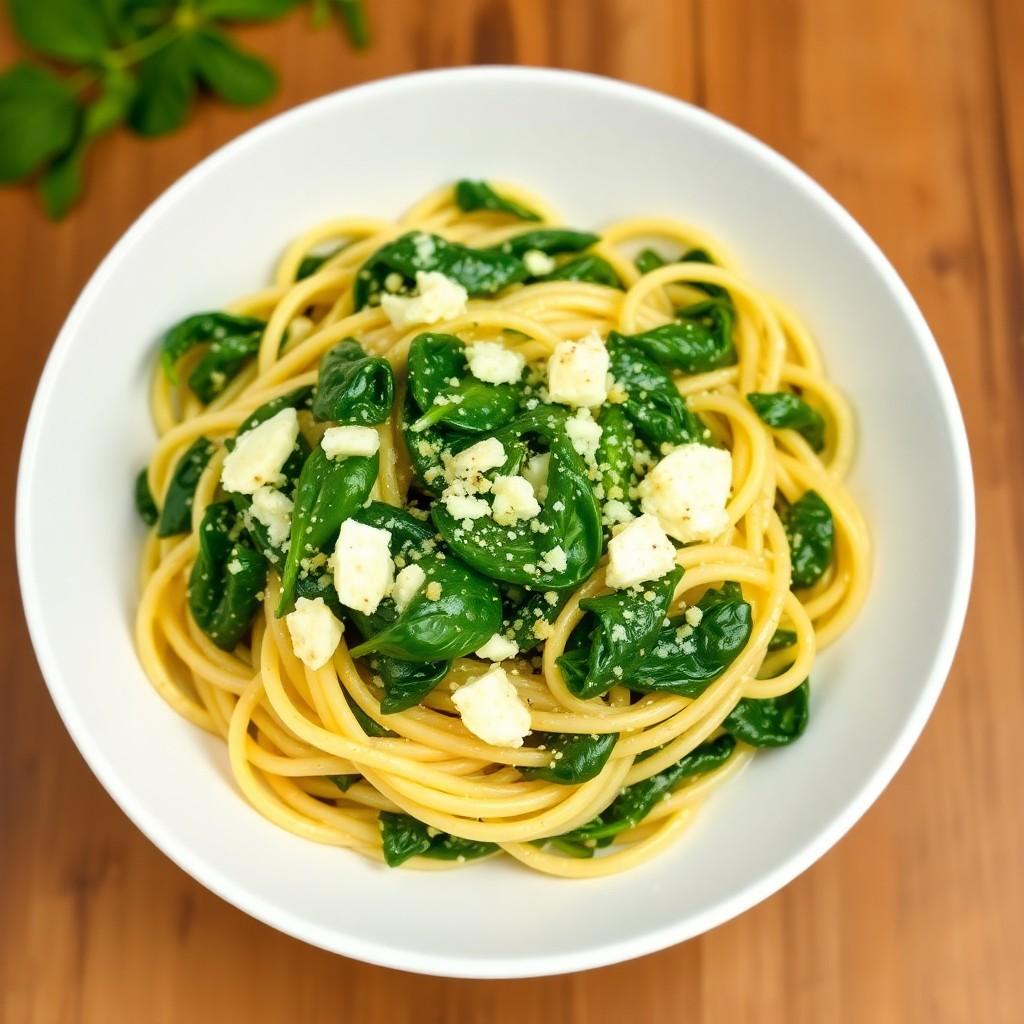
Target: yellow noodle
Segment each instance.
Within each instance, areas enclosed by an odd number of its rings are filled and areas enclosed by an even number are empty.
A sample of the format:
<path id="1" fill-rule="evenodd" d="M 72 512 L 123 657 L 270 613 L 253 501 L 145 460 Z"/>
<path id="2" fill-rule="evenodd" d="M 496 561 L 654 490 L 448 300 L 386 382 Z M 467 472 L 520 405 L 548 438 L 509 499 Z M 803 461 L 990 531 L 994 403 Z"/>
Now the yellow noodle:
<path id="1" fill-rule="evenodd" d="M 394 327 L 380 307 L 355 311 L 354 287 L 364 262 L 382 246 L 409 230 L 429 231 L 473 247 L 498 247 L 525 229 L 562 226 L 548 202 L 516 186 L 500 184 L 499 192 L 536 211 L 540 220 L 525 225 L 498 211 L 462 212 L 450 184 L 432 191 L 397 222 L 365 217 L 334 218 L 308 230 L 284 250 L 271 285 L 225 306 L 232 312 L 267 320 L 258 355 L 204 408 L 186 382 L 203 350 L 187 353 L 172 381 L 158 366 L 149 397 L 158 440 L 147 469 L 150 489 L 162 505 L 180 456 L 201 436 L 218 446 L 195 487 L 190 533 L 163 539 L 152 529 L 143 547 L 135 636 L 140 659 L 157 692 L 186 719 L 226 740 L 231 768 L 241 793 L 263 816 L 298 835 L 383 860 L 378 813 L 406 813 L 433 829 L 503 852 L 529 868 L 565 878 L 597 877 L 635 867 L 676 840 L 712 791 L 737 774 L 755 751 L 741 742 L 720 768 L 687 780 L 605 850 L 578 859 L 543 841 L 580 827 L 608 808 L 624 786 L 648 780 L 720 733 L 740 699 L 780 698 L 803 684 L 819 650 L 846 631 L 865 600 L 870 580 L 870 541 L 861 512 L 842 484 L 856 447 L 849 403 L 827 377 L 813 336 L 792 310 L 745 278 L 720 244 L 689 225 L 653 216 L 608 225 L 592 252 L 609 262 L 624 288 L 563 279 L 511 287 L 494 298 L 472 300 L 463 315 L 427 327 L 472 342 L 496 339 L 539 365 L 562 340 L 595 331 L 633 333 L 671 322 L 679 306 L 708 298 L 704 286 L 724 287 L 733 303 L 735 363 L 673 379 L 706 430 L 704 440 L 730 449 L 734 476 L 723 535 L 676 551 L 683 571 L 670 611 L 680 615 L 711 587 L 738 583 L 751 609 L 751 630 L 745 646 L 721 674 L 693 697 L 666 693 L 632 694 L 628 677 L 602 697 L 581 700 L 567 687 L 557 661 L 585 615 L 580 602 L 607 592 L 604 560 L 566 602 L 545 637 L 540 655 L 505 662 L 508 677 L 529 709 L 531 730 L 557 734 L 619 734 L 608 761 L 594 778 L 573 786 L 530 778 L 530 769 L 556 763 L 548 746 L 497 747 L 483 742 L 461 723 L 450 693 L 485 670 L 477 657 L 457 658 L 442 682 L 420 705 L 395 714 L 381 713 L 382 681 L 350 656 L 346 634 L 331 661 L 314 672 L 296 658 L 285 621 L 275 616 L 279 583 L 271 570 L 249 642 L 230 652 L 219 649 L 192 619 L 187 592 L 205 509 L 222 496 L 220 478 L 227 442 L 256 407 L 316 380 L 320 358 L 346 336 L 356 337 L 368 352 L 388 358 L 396 374 L 396 411 L 380 428 L 380 470 L 374 495 L 401 508 L 415 476 L 400 424 L 409 345 L 424 328 Z M 814 489 L 833 511 L 834 562 L 818 583 L 805 590 L 790 590 L 790 550 L 779 508 Z M 823 416 L 827 444 L 818 454 L 797 431 L 767 428 L 745 398 L 751 391 L 796 391 Z M 666 264 L 641 276 L 632 259 L 647 244 L 662 254 Z M 415 855 L 408 866 L 434 870 L 460 864 Z M 317 444 L 324 427 L 302 413 L 305 440 Z M 295 281 L 300 264 L 308 256 L 327 256 L 303 281 Z M 782 650 L 767 650 L 780 624 L 795 636 Z M 673 262 L 696 247 L 715 260 Z M 360 715 L 388 733 L 367 735 Z"/>

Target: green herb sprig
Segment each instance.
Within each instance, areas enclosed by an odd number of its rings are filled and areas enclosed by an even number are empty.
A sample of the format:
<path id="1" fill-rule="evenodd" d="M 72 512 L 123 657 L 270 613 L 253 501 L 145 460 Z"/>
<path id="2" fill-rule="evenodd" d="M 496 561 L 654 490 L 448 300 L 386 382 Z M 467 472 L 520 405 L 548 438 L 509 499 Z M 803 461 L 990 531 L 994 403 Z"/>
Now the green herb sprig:
<path id="1" fill-rule="evenodd" d="M 201 90 L 232 104 L 246 106 L 264 103 L 277 89 L 277 73 L 261 58 L 238 47 L 225 29 L 233 23 L 279 19 L 300 5 L 304 0 L 8 0 L 9 13 L 16 33 L 27 49 L 58 67 L 22 60 L 0 74 L 0 185 L 36 180 L 46 211 L 54 220 L 63 217 L 83 193 L 85 157 L 94 140 L 123 124 L 140 136 L 153 137 L 176 131 L 185 123 Z M 336 14 L 356 49 L 369 45 L 369 34 L 362 0 L 312 0 L 313 23 L 322 27 Z"/>

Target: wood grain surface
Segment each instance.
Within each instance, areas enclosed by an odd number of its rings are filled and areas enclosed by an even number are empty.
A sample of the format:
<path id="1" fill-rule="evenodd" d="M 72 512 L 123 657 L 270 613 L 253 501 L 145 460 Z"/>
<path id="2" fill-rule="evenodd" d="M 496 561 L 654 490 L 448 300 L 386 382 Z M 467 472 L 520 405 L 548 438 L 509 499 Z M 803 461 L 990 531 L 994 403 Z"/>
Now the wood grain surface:
<path id="1" fill-rule="evenodd" d="M 0 744 L 0 1020 L 7 1022 L 445 1022 L 800 1022 L 1019 1022 L 1024 1020 L 1021 920 L 1024 916 L 1024 808 L 1020 748 L 1024 719 L 1024 459 L 1024 277 L 1024 3 L 1018 0 L 577 0 L 369 1 L 376 41 L 366 54 L 352 53 L 338 31 L 311 31 L 306 10 L 279 24 L 243 29 L 244 40 L 279 66 L 283 86 L 272 105 L 248 111 L 207 102 L 182 133 L 150 143 L 119 133 L 101 143 L 90 164 L 88 198 L 62 225 L 50 224 L 28 191 L 0 192 L 3 267 L 0 286 L 6 385 L 0 406 L 2 733 Z M 495 62 L 553 65 L 604 73 L 690 100 L 744 127 L 794 160 L 835 194 L 879 242 L 920 302 L 947 359 L 969 424 L 978 493 L 978 552 L 973 600 L 956 667 L 924 736 L 882 799 L 831 853 L 777 896 L 704 937 L 639 961 L 574 976 L 518 982 L 463 982 L 421 978 L 362 965 L 302 945 L 250 919 L 201 888 L 163 856 L 133 827 L 91 776 L 62 727 L 43 684 L 24 627 L 14 567 L 13 515 L 16 460 L 32 392 L 53 338 L 78 292 L 110 246 L 149 202 L 204 155 L 270 114 L 342 86 L 417 68 Z M 4 34 L 0 52 L 5 64 L 16 48 Z"/>

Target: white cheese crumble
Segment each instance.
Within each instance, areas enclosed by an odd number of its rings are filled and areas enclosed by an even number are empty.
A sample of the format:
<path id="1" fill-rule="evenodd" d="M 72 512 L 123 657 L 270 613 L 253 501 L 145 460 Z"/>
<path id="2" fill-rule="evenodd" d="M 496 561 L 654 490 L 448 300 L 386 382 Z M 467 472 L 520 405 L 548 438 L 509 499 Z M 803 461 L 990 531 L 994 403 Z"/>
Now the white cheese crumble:
<path id="1" fill-rule="evenodd" d="M 725 449 L 709 447 L 696 442 L 676 448 L 658 462 L 640 484 L 638 490 L 643 511 L 657 517 L 665 531 L 680 542 L 709 541 L 721 535 L 729 525 L 726 509 L 732 481 L 732 462 L 730 453 Z"/>
<path id="2" fill-rule="evenodd" d="M 624 502 L 618 499 L 609 499 L 602 507 L 602 522 L 606 525 L 611 526 L 627 523 L 634 518 L 633 512 Z"/>
<path id="3" fill-rule="evenodd" d="M 418 294 L 413 296 L 382 294 L 381 306 L 393 325 L 400 328 L 420 324 L 432 324 L 442 321 L 454 319 L 466 312 L 468 293 L 462 285 L 437 271 L 417 271 L 416 278 Z"/>
<path id="4" fill-rule="evenodd" d="M 399 571 L 395 578 L 391 595 L 399 612 L 403 612 L 426 582 L 426 577 L 422 568 L 415 564 L 409 564 Z"/>
<path id="5" fill-rule="evenodd" d="M 451 473 L 457 477 L 468 478 L 478 473 L 483 473 L 500 466 L 506 461 L 506 454 L 502 443 L 496 438 L 489 438 L 475 444 L 460 452 L 451 459 L 450 464 Z"/>
<path id="6" fill-rule="evenodd" d="M 542 555 L 541 562 L 542 567 L 551 571 L 561 572 L 565 570 L 567 566 L 567 557 L 564 549 L 560 546 L 555 546 Z"/>
<path id="7" fill-rule="evenodd" d="M 319 669 L 331 659 L 340 641 L 344 627 L 321 598 L 310 599 L 300 596 L 295 603 L 295 610 L 286 616 L 286 623 L 291 637 L 294 653 L 306 666 L 313 670 Z"/>
<path id="8" fill-rule="evenodd" d="M 465 481 L 457 479 L 442 491 L 441 500 L 450 515 L 459 520 L 474 520 L 489 515 L 491 511 L 490 505 L 483 499 L 472 494 Z"/>
<path id="9" fill-rule="evenodd" d="M 577 341 L 562 341 L 557 344 L 548 362 L 548 392 L 551 401 L 572 406 L 592 407 L 602 404 L 607 396 L 609 357 L 604 342 L 595 330 Z"/>
<path id="10" fill-rule="evenodd" d="M 519 649 L 516 642 L 505 637 L 496 632 L 484 645 L 475 652 L 478 658 L 498 662 L 513 658 L 518 654 Z"/>
<path id="11" fill-rule="evenodd" d="M 275 547 L 282 548 L 288 541 L 291 529 L 291 521 L 293 502 L 284 494 L 267 486 L 261 486 L 252 495 L 251 513 L 266 529 L 270 541 Z"/>
<path id="12" fill-rule="evenodd" d="M 374 612 L 392 587 L 395 567 L 390 554 L 391 535 L 389 531 L 373 527 L 349 519 L 342 523 L 336 543 L 334 557 L 334 581 L 341 603 L 350 608 L 369 614 Z"/>
<path id="13" fill-rule="evenodd" d="M 547 489 L 547 483 L 550 461 L 550 453 L 545 453 L 532 456 L 523 467 L 522 472 L 523 477 L 529 481 L 536 495 L 542 500 L 546 497 Z"/>
<path id="14" fill-rule="evenodd" d="M 539 249 L 529 249 L 523 255 L 523 262 L 529 274 L 536 277 L 545 276 L 554 271 L 556 265 L 555 260 L 551 256 Z"/>
<path id="15" fill-rule="evenodd" d="M 281 470 L 290 455 L 298 436 L 299 428 L 297 412 L 294 408 L 286 408 L 267 420 L 239 436 L 232 451 L 226 455 L 222 469 L 221 482 L 226 491 L 252 495 L 260 486 L 276 484 L 283 481 Z"/>
<path id="16" fill-rule="evenodd" d="M 702 620 L 703 616 L 703 610 L 699 607 L 694 605 L 687 608 L 684 614 L 686 622 L 691 628 L 696 628 Z"/>
<path id="17" fill-rule="evenodd" d="M 494 502 L 491 515 L 499 525 L 510 525 L 518 521 L 533 519 L 539 514 L 541 507 L 534 494 L 533 488 L 529 481 L 522 476 L 497 476 L 493 483 Z"/>
<path id="18" fill-rule="evenodd" d="M 380 438 L 376 428 L 367 426 L 351 425 L 328 427 L 321 440 L 321 446 L 329 458 L 333 459 L 350 456 L 370 457 L 379 450 Z"/>
<path id="19" fill-rule="evenodd" d="M 525 358 L 519 353 L 509 349 L 497 342 L 481 341 L 467 347 L 465 353 L 469 368 L 473 376 L 482 381 L 495 384 L 514 383 L 520 379 L 525 365 Z"/>
<path id="20" fill-rule="evenodd" d="M 452 701 L 459 713 L 466 728 L 486 743 L 497 746 L 522 747 L 524 738 L 530 733 L 530 713 L 503 668 L 497 665 L 479 677 L 452 693 Z"/>
<path id="21" fill-rule="evenodd" d="M 594 421 L 589 409 L 585 408 L 580 408 L 575 415 L 566 421 L 566 432 L 574 449 L 589 465 L 594 462 L 602 433 L 602 427 Z"/>
<path id="22" fill-rule="evenodd" d="M 655 516 L 644 514 L 632 520 L 617 533 L 608 543 L 608 563 L 606 573 L 606 584 L 614 589 L 623 589 L 643 582 L 656 580 L 675 567 L 675 549 Z"/>

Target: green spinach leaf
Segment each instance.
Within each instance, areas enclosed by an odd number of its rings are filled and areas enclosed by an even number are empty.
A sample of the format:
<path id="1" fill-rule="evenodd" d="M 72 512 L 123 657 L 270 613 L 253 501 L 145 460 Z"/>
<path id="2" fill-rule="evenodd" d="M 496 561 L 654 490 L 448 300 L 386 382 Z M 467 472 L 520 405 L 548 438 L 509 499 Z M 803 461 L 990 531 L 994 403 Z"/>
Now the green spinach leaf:
<path id="1" fill-rule="evenodd" d="M 456 203 L 463 212 L 482 210 L 508 214 L 523 220 L 536 221 L 541 219 L 539 215 L 525 206 L 498 193 L 487 182 L 463 179 L 457 182 L 455 189 Z"/>
<path id="2" fill-rule="evenodd" d="M 832 562 L 834 543 L 834 522 L 830 508 L 816 491 L 810 490 L 784 511 L 783 522 L 790 548 L 792 567 L 792 587 L 797 588 L 810 587 L 820 580 Z"/>
<path id="3" fill-rule="evenodd" d="M 566 684 L 575 695 L 583 699 L 599 696 L 618 683 L 629 685 L 636 668 L 651 651 L 663 630 L 663 624 L 677 585 L 684 571 L 677 567 L 657 581 L 646 584 L 644 593 L 632 588 L 581 601 L 580 608 L 587 613 L 574 631 L 589 639 L 589 647 L 586 674 L 581 680 L 574 670 L 578 662 L 570 660 L 568 673 L 563 673 Z M 648 593 L 654 596 L 649 600 L 645 597 Z"/>
<path id="4" fill-rule="evenodd" d="M 610 263 L 602 257 L 595 254 L 587 254 L 568 261 L 537 280 L 546 282 L 564 280 L 587 282 L 604 285 L 611 288 L 622 289 L 622 284 Z"/>
<path id="5" fill-rule="evenodd" d="M 382 657 L 376 660 L 375 667 L 382 679 L 384 695 L 380 705 L 382 714 L 393 714 L 418 705 L 444 678 L 450 670 L 450 661 L 446 660 L 435 662 L 415 662 L 393 657 Z"/>
<path id="6" fill-rule="evenodd" d="M 378 474 L 379 456 L 330 459 L 319 445 L 308 457 L 299 476 L 295 491 L 291 533 L 282 577 L 280 598 L 276 612 L 279 617 L 288 613 L 294 606 L 296 586 L 303 560 L 317 554 L 336 537 L 343 521 L 359 509 L 367 499 Z"/>
<path id="7" fill-rule="evenodd" d="M 675 445 L 698 441 L 703 437 L 704 429 L 700 421 L 688 408 L 685 401 L 668 375 L 644 352 L 631 344 L 626 336 L 612 332 L 607 340 L 612 375 L 616 383 L 627 395 L 626 401 L 620 405 L 640 436 L 657 450 L 663 444 Z"/>
<path id="8" fill-rule="evenodd" d="M 663 325 L 638 334 L 618 336 L 630 346 L 639 350 L 665 370 L 678 370 L 688 374 L 705 372 L 735 363 L 736 354 L 732 339 L 732 315 L 730 310 L 718 302 L 708 301 L 698 305 L 708 308 L 708 312 Z"/>
<path id="9" fill-rule="evenodd" d="M 521 257 L 528 251 L 535 250 L 551 255 L 580 252 L 590 247 L 600 241 L 600 236 L 592 233 L 560 228 L 547 228 L 530 230 L 507 240 L 497 247 L 500 252 Z"/>
<path id="10" fill-rule="evenodd" d="M 144 523 L 148 526 L 152 526 L 156 524 L 159 518 L 159 512 L 148 483 L 148 468 L 144 467 L 139 472 L 135 481 L 134 496 L 136 511 Z"/>
<path id="11" fill-rule="evenodd" d="M 552 755 L 549 763 L 540 767 L 524 766 L 519 768 L 520 774 L 529 779 L 538 779 L 562 785 L 576 785 L 590 780 L 598 776 L 605 766 L 619 737 L 618 733 L 596 734 L 536 733 L 533 737 Z"/>
<path id="12" fill-rule="evenodd" d="M 266 562 L 261 553 L 249 546 L 239 534 L 236 510 L 230 501 L 211 503 L 205 511 L 198 534 L 199 548 L 188 582 L 188 598 L 190 610 L 197 625 L 219 648 L 232 651 L 248 630 L 261 601 L 266 579 Z"/>
<path id="13" fill-rule="evenodd" d="M 401 275 L 406 290 L 414 287 L 417 272 L 437 271 L 462 285 L 470 296 L 487 296 L 495 294 L 526 276 L 526 269 L 518 258 L 494 249 L 474 249 L 455 242 L 450 242 L 436 235 L 416 231 L 405 234 L 382 247 L 367 261 L 357 274 L 354 292 L 354 300 L 356 311 L 376 302 L 384 289 L 384 281 L 392 272 Z"/>
<path id="14" fill-rule="evenodd" d="M 764 423 L 776 429 L 788 428 L 797 430 L 805 439 L 814 451 L 819 452 L 824 448 L 825 428 L 824 420 L 820 413 L 798 396 L 788 392 L 776 392 L 774 393 L 750 393 L 746 397 Z"/>
<path id="15" fill-rule="evenodd" d="M 345 248 L 343 243 L 321 253 L 307 255 L 301 260 L 296 273 L 296 281 L 304 280 L 320 270 L 325 264 Z"/>
<path id="16" fill-rule="evenodd" d="M 445 860 L 471 860 L 493 853 L 499 848 L 494 844 L 465 839 L 436 831 L 407 814 L 381 811 L 379 818 L 385 862 L 391 867 L 397 867 L 413 856 L 423 856 Z"/>
<path id="17" fill-rule="evenodd" d="M 799 687 L 779 697 L 763 699 L 742 698 L 724 721 L 723 728 L 735 738 L 755 747 L 776 747 L 786 745 L 796 740 L 805 730 L 809 715 L 809 683 L 806 679 Z"/>
<path id="18" fill-rule="evenodd" d="M 180 359 L 195 346 L 208 342 L 212 351 L 216 344 L 218 353 L 200 376 L 201 386 L 213 385 L 211 374 L 221 368 L 220 363 L 227 363 L 223 368 L 224 378 L 220 382 L 220 390 L 250 357 L 257 352 L 265 325 L 265 321 L 250 317 L 242 317 L 220 312 L 206 312 L 191 316 L 172 327 L 164 336 L 161 346 L 161 363 L 168 380 L 177 384 L 176 366 Z"/>
<path id="19" fill-rule="evenodd" d="M 164 504 L 158 522 L 157 535 L 162 538 L 188 532 L 191 527 L 192 507 L 195 491 L 201 475 L 216 449 L 215 445 L 205 437 L 199 437 L 180 458 L 173 472 L 164 500 Z"/>
<path id="20" fill-rule="evenodd" d="M 674 618 L 668 626 L 663 626 L 644 657 L 633 666 L 631 678 L 627 685 L 636 692 L 667 692 L 689 697 L 698 697 L 713 680 L 717 679 L 742 651 L 749 639 L 752 627 L 752 608 L 743 598 L 739 586 L 731 581 L 720 588 L 706 591 L 697 606 L 702 614 L 697 626 L 690 626 L 683 617 Z"/>
<path id="21" fill-rule="evenodd" d="M 386 358 L 368 356 L 355 338 L 346 338 L 325 354 L 320 363 L 317 388 L 312 407 L 314 417 L 321 421 L 333 421 L 339 424 L 374 425 L 384 422 L 389 417 L 394 397 L 394 383 L 391 365 Z"/>

